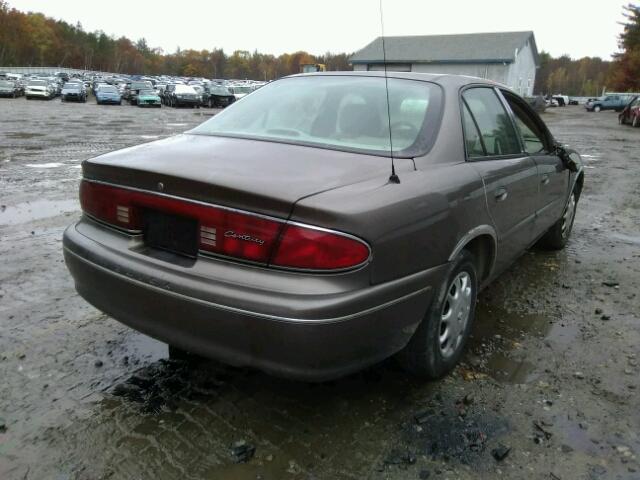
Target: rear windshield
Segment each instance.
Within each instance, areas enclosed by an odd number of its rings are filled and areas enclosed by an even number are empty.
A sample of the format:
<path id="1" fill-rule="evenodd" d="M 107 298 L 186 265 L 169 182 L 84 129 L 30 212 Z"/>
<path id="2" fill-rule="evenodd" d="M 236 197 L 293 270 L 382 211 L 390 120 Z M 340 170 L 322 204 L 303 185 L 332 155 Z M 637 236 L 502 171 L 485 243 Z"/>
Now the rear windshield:
<path id="1" fill-rule="evenodd" d="M 143 81 L 145 82 L 132 82 L 130 88 L 133 89 L 148 89 L 152 87 L 151 83 L 147 81 Z"/>
<path id="2" fill-rule="evenodd" d="M 118 91 L 116 87 L 110 86 L 100 86 L 98 90 L 101 93 L 118 93 Z"/>
<path id="3" fill-rule="evenodd" d="M 237 137 L 307 145 L 343 150 L 388 155 L 393 144 L 394 156 L 411 157 L 423 154 L 429 147 L 438 127 L 442 94 L 439 86 L 426 82 L 392 78 L 388 79 L 389 109 L 384 77 L 335 76 L 287 77 L 266 85 L 189 132 L 190 133 Z M 389 124 L 392 134 L 390 143 Z"/>
<path id="4" fill-rule="evenodd" d="M 211 87 L 210 90 L 212 94 L 223 96 L 230 96 L 232 95 L 230 91 L 227 88 L 223 87 Z"/>
<path id="5" fill-rule="evenodd" d="M 47 86 L 47 82 L 39 80 L 33 80 L 28 83 L 29 86 Z"/>
<path id="6" fill-rule="evenodd" d="M 176 85 L 175 90 L 176 93 L 180 93 L 195 94 L 197 93 L 193 87 L 192 86 L 182 85 Z"/>
<path id="7" fill-rule="evenodd" d="M 253 91 L 251 87 L 247 86 L 233 86 L 228 88 L 234 93 L 239 94 L 245 93 L 246 94 L 250 93 Z"/>

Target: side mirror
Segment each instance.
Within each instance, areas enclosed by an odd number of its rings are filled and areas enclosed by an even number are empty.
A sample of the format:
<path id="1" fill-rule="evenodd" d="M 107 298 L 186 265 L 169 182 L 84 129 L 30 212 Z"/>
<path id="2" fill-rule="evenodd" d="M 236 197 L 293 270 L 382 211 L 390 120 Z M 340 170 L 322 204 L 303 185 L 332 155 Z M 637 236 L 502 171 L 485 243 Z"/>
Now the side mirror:
<path id="1" fill-rule="evenodd" d="M 575 172 L 579 171 L 582 161 L 580 155 L 574 150 L 566 148 L 559 144 L 555 144 L 555 154 L 560 157 L 565 167 L 572 172 Z"/>

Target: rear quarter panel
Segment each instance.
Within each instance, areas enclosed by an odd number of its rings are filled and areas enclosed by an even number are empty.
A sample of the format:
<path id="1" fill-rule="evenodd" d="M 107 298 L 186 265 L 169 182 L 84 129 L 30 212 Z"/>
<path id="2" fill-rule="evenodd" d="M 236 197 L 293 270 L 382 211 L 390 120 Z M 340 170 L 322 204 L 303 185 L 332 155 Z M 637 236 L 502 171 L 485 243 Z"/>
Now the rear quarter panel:
<path id="1" fill-rule="evenodd" d="M 306 198 L 297 203 L 291 218 L 296 221 L 319 225 L 357 235 L 369 243 L 372 249 L 371 283 L 375 284 L 388 281 L 446 263 L 460 239 L 475 226 L 488 222 L 484 189 L 481 179 L 471 165 L 463 162 L 456 164 L 434 164 L 427 170 L 416 170 L 401 173 L 401 184 L 389 183 L 386 177 L 339 188 Z"/>

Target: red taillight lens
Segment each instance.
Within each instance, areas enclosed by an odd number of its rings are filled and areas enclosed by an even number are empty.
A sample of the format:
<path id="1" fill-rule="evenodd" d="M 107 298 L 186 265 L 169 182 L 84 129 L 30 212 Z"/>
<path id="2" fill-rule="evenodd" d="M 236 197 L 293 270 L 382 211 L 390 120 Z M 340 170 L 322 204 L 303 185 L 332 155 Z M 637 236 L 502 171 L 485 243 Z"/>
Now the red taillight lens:
<path id="1" fill-rule="evenodd" d="M 142 230 L 142 221 L 137 210 L 133 208 L 131 191 L 109 186 L 86 181 L 82 181 L 80 185 L 80 201 L 82 210 L 97 219 L 118 227 L 134 231 Z"/>
<path id="2" fill-rule="evenodd" d="M 83 211 L 93 217 L 106 223 L 132 231 L 142 231 L 144 224 L 144 210 L 151 210 L 196 219 L 199 224 L 199 248 L 203 251 L 266 264 L 283 223 L 278 221 L 236 211 L 161 195 L 91 182 L 81 181 L 80 198 Z"/>
<path id="3" fill-rule="evenodd" d="M 362 241 L 346 235 L 333 232 L 296 225 L 288 224 L 284 228 L 277 251 L 271 264 L 275 266 L 314 270 L 333 270 L 350 268 L 360 265 L 368 260 L 370 253 L 368 246 Z"/>
<path id="4" fill-rule="evenodd" d="M 151 210 L 198 220 L 199 249 L 202 251 L 278 267 L 311 270 L 338 270 L 359 266 L 368 260 L 370 253 L 369 247 L 362 241 L 345 234 L 300 225 L 220 207 L 143 191 L 127 189 L 83 180 L 80 186 L 80 200 L 83 211 L 98 220 L 132 232 L 144 231 L 145 211 Z M 268 262 L 277 242 L 278 246 L 272 261 Z"/>

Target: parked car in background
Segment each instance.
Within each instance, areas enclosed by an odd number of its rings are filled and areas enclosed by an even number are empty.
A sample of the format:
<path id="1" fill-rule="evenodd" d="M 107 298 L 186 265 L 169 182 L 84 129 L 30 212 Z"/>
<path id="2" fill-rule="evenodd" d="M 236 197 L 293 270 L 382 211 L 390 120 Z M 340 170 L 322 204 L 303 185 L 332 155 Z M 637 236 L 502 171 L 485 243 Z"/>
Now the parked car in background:
<path id="1" fill-rule="evenodd" d="M 580 155 L 559 145 L 540 118 L 521 97 L 500 84 L 462 76 L 409 73 L 343 72 L 287 77 L 269 84 L 185 134 L 84 160 L 79 195 L 84 216 L 64 232 L 64 256 L 79 294 L 93 305 L 127 325 L 169 343 L 171 356 L 186 351 L 288 377 L 309 380 L 324 380 L 346 375 L 397 353 L 407 370 L 428 378 L 440 378 L 456 366 L 472 328 L 478 292 L 512 264 L 533 243 L 560 250 L 568 243 L 584 179 Z"/>
<path id="2" fill-rule="evenodd" d="M 160 96 L 154 90 L 150 89 L 144 90 L 141 89 L 138 93 L 137 98 L 137 105 L 140 107 L 154 107 L 161 108 L 162 104 Z"/>
<path id="3" fill-rule="evenodd" d="M 187 106 L 199 108 L 202 98 L 192 86 L 177 84 L 170 92 L 168 101 L 170 106 L 175 107 Z"/>
<path id="4" fill-rule="evenodd" d="M 558 106 L 563 107 L 569 105 L 570 103 L 569 97 L 565 95 L 556 94 L 551 97 L 557 102 Z"/>
<path id="5" fill-rule="evenodd" d="M 12 81 L 0 79 L 0 97 L 10 97 L 14 98 L 19 97 L 20 91 L 16 83 Z"/>
<path id="6" fill-rule="evenodd" d="M 86 102 L 87 96 L 87 92 L 84 84 L 77 82 L 72 83 L 70 82 L 64 85 L 61 91 L 61 98 L 62 102 L 72 101 L 81 102 Z"/>
<path id="7" fill-rule="evenodd" d="M 634 127 L 640 127 L 640 95 L 632 98 L 632 99 L 622 111 L 619 115 L 619 124 L 628 124 Z"/>
<path id="8" fill-rule="evenodd" d="M 131 105 L 137 105 L 137 98 L 139 90 L 152 90 L 153 87 L 150 81 L 132 81 L 126 85 L 123 96 Z"/>
<path id="9" fill-rule="evenodd" d="M 218 107 L 226 107 L 235 102 L 236 98 L 226 87 L 217 85 L 211 85 L 206 86 L 204 91 L 203 103 L 210 108 Z"/>
<path id="10" fill-rule="evenodd" d="M 49 100 L 55 97 L 56 94 L 54 88 L 48 81 L 42 80 L 29 80 L 25 88 L 25 96 L 27 100 L 35 98 L 43 98 Z"/>
<path id="11" fill-rule="evenodd" d="M 229 86 L 228 89 L 234 96 L 236 100 L 238 100 L 249 94 L 255 90 L 250 86 Z"/>
<path id="12" fill-rule="evenodd" d="M 628 94 L 609 94 L 609 95 L 588 101 L 585 105 L 586 110 L 592 112 L 598 112 L 608 110 L 622 111 L 632 98 L 632 95 Z"/>
<path id="13" fill-rule="evenodd" d="M 116 87 L 111 85 L 104 85 L 106 86 L 101 86 L 95 91 L 96 102 L 98 105 L 105 104 L 112 104 L 121 105 L 122 101 L 120 93 Z"/>

